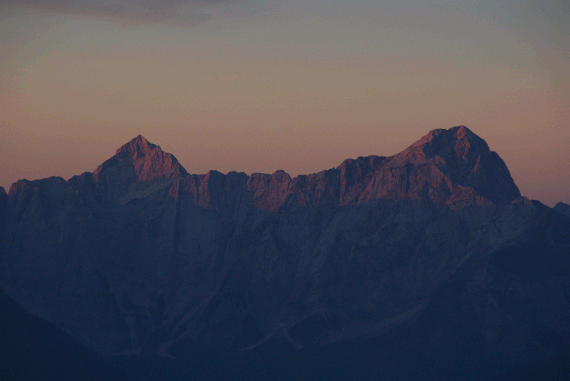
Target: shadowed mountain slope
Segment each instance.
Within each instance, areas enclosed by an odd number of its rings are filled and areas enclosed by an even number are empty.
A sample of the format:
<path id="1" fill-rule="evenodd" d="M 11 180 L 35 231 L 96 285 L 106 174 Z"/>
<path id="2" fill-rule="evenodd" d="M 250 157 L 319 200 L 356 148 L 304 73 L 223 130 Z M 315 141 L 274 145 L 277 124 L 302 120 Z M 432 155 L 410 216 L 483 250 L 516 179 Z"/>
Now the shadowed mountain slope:
<path id="1" fill-rule="evenodd" d="M 564 215 L 569 218 L 570 218 L 570 205 L 566 204 L 562 202 L 560 202 L 556 204 L 553 209 Z"/>

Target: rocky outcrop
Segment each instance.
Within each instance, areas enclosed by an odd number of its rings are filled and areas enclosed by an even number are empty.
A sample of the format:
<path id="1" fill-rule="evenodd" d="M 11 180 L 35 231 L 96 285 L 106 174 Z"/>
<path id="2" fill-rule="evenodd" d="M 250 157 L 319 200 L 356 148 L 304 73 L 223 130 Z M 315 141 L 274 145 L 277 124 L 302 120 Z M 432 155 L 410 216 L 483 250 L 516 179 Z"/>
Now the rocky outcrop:
<path id="1" fill-rule="evenodd" d="M 64 329 L 79 340 L 106 354 L 151 352 L 170 355 L 186 341 L 250 351 L 269 342 L 294 348 L 304 348 L 366 338 L 379 338 L 404 326 L 414 327 L 406 340 L 412 342 L 431 329 L 440 329 L 445 340 L 451 341 L 460 322 L 468 323 L 482 352 L 494 357 L 493 345 L 504 339 L 513 347 L 500 353 L 505 368 L 544 359 L 560 350 L 549 338 L 567 336 L 570 325 L 536 318 L 517 320 L 520 305 L 532 305 L 561 322 L 570 319 L 567 293 L 570 226 L 566 218 L 541 204 L 522 198 L 503 161 L 478 137 L 464 126 L 433 131 L 401 153 L 390 157 L 373 156 L 344 161 L 339 167 L 293 178 L 283 171 L 268 174 L 221 173 L 212 171 L 204 175 L 189 175 L 174 157 L 139 136 L 119 149 L 117 153 L 94 171 L 69 179 L 23 180 L 13 184 L 2 205 L 0 287 L 28 311 Z M 549 335 L 531 338 L 534 346 L 542 348 L 539 355 L 515 343 L 525 341 L 530 331 L 548 329 Z M 442 320 L 434 319 L 447 311 L 457 315 L 452 325 L 440 327 Z M 550 266 L 543 258 L 559 258 L 558 266 Z M 548 296 L 557 302 L 554 306 L 539 302 Z"/>

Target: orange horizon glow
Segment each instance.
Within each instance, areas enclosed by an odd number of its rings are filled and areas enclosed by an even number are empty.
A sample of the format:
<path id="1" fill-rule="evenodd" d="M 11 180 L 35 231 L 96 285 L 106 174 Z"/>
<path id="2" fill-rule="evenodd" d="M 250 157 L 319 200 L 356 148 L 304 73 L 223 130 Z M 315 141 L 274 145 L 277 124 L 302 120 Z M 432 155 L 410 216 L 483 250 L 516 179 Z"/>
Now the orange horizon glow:
<path id="1" fill-rule="evenodd" d="M 522 8 L 507 9 L 490 0 L 473 8 L 460 2 L 452 7 L 436 1 L 414 2 L 391 9 L 356 1 L 350 9 L 338 2 L 336 9 L 318 1 L 309 5 L 283 1 L 276 8 L 238 18 L 222 13 L 199 25 L 186 28 L 155 24 L 131 27 L 94 17 L 0 9 L 2 38 L 0 46 L 0 186 L 7 188 L 19 178 L 70 177 L 93 169 L 113 155 L 118 147 L 140 134 L 174 155 L 189 173 L 205 173 L 209 170 L 272 173 L 281 168 L 293 176 L 336 167 L 347 158 L 372 155 L 393 156 L 433 129 L 466 125 L 504 159 L 523 195 L 551 206 L 560 201 L 570 203 L 570 52 L 561 50 L 570 39 L 566 4 L 536 15 Z"/>

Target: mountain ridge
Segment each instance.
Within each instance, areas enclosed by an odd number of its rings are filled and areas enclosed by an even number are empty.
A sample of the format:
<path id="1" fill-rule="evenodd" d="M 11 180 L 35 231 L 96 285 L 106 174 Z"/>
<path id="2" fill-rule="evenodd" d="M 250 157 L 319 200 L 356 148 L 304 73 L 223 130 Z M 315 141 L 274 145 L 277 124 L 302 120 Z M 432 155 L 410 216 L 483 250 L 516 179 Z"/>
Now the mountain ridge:
<path id="1" fill-rule="evenodd" d="M 233 350 L 250 350 L 270 344 L 298 350 L 384 337 L 395 330 L 406 332 L 401 342 L 422 343 L 422 335 L 451 347 L 461 345 L 454 337 L 471 338 L 481 353 L 499 364 L 489 375 L 546 358 L 539 353 L 561 354 L 559 343 L 548 338 L 570 336 L 569 276 L 570 244 L 570 220 L 546 206 L 522 197 L 502 159 L 464 125 L 446 130 L 435 130 L 392 157 L 371 156 L 345 160 L 335 168 L 293 178 L 283 171 L 266 174 L 223 173 L 189 174 L 174 157 L 140 136 L 124 145 L 92 173 L 86 172 L 67 181 L 58 177 L 13 183 L 8 194 L 0 196 L 0 288 L 27 311 L 58 326 L 83 343 L 105 354 L 141 354 L 180 355 L 187 342 Z M 528 304 L 544 314 L 540 320 L 527 312 Z M 528 351 L 530 342 L 541 351 Z"/>
<path id="2" fill-rule="evenodd" d="M 328 198 L 332 197 L 341 205 L 364 203 L 377 199 L 406 199 L 430 201 L 456 208 L 493 203 L 498 204 L 507 204 L 522 197 L 506 166 L 497 154 L 490 150 L 485 142 L 463 125 L 448 130 L 438 129 L 432 131 L 400 153 L 390 157 L 372 156 L 346 160 L 337 167 L 316 173 L 293 177 L 281 170 L 268 174 L 253 173 L 247 177 L 247 188 L 254 196 L 254 201 L 258 207 L 274 211 L 288 202 L 304 204 L 320 203 L 322 193 Z M 153 187 L 159 189 L 178 181 L 191 182 L 198 192 L 206 192 L 196 198 L 209 199 L 211 190 L 208 185 L 202 183 L 221 176 L 239 177 L 244 175 L 231 172 L 225 175 L 213 170 L 203 175 L 190 175 L 173 155 L 165 152 L 139 135 L 118 149 L 115 155 L 93 171 L 93 180 L 98 188 L 104 188 L 109 199 L 129 200 L 136 196 L 126 194 L 136 192 L 140 196 Z"/>

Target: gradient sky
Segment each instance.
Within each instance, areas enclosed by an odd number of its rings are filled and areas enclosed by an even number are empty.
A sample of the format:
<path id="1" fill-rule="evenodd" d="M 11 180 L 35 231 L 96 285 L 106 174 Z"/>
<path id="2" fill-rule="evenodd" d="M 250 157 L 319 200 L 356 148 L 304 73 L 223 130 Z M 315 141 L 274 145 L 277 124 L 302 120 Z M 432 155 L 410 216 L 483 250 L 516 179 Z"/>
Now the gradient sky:
<path id="1" fill-rule="evenodd" d="M 292 175 L 311 173 L 338 166 L 344 159 L 374 154 L 388 156 L 399 152 L 433 129 L 466 125 L 504 159 L 523 195 L 552 206 L 560 200 L 570 204 L 570 1 L 552 1 L 382 1 L 218 0 L 75 0 L 0 0 L 0 186 L 7 188 L 19 178 L 35 179 L 55 175 L 67 178 L 94 169 L 113 154 L 117 148 L 139 134 L 176 156 L 189 173 L 204 173 L 210 170 L 272 173 L 281 168 Z"/>

